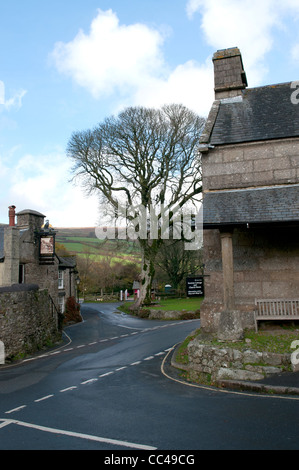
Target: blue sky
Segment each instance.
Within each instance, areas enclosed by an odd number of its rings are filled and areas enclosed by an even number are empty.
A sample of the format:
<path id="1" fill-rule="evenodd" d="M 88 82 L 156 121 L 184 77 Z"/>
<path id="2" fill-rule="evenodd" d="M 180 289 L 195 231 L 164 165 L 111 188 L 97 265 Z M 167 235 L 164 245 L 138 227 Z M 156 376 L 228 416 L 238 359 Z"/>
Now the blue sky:
<path id="1" fill-rule="evenodd" d="M 168 102 L 181 102 L 203 116 L 207 115 L 213 100 L 213 73 L 211 57 L 216 50 L 236 46 L 240 48 L 250 87 L 299 80 L 299 0 L 145 0 L 12 0 L 0 1 L 0 223 L 7 223 L 8 206 L 14 203 L 19 211 L 29 207 L 45 214 L 53 226 L 95 226 L 98 222 L 98 202 L 96 197 L 87 197 L 80 187 L 71 183 L 71 162 L 66 158 L 65 149 L 73 131 L 93 127 L 107 116 L 117 113 L 128 105 L 161 106 Z"/>

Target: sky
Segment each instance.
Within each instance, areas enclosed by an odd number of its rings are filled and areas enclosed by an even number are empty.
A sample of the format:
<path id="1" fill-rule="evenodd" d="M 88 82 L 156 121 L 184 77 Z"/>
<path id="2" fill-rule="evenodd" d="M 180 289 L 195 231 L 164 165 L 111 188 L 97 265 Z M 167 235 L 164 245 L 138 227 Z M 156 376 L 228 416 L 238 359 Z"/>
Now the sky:
<path id="1" fill-rule="evenodd" d="M 205 118 L 214 100 L 212 58 L 215 51 L 231 47 L 240 47 L 249 87 L 253 87 L 299 80 L 299 0 L 188 0 L 0 0 L 0 223 L 8 223 L 8 206 L 15 205 L 18 211 L 31 208 L 44 214 L 53 227 L 91 227 L 98 225 L 99 204 L 97 196 L 88 196 L 77 182 L 72 181 L 72 163 L 66 155 L 67 144 L 73 132 L 93 128 L 107 117 L 117 114 L 128 106 L 160 107 L 168 103 L 181 103 Z"/>

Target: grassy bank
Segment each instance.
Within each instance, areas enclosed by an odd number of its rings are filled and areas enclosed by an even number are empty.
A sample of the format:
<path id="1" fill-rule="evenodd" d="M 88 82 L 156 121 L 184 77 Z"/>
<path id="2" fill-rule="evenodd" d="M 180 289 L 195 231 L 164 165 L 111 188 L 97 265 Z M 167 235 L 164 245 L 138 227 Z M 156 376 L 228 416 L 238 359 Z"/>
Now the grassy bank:
<path id="1" fill-rule="evenodd" d="M 145 318 L 149 315 L 149 310 L 166 311 L 177 311 L 181 312 L 183 311 L 196 313 L 197 317 L 199 314 L 200 306 L 203 298 L 180 298 L 176 299 L 164 299 L 140 310 L 138 316 Z M 131 302 L 124 302 L 118 309 L 126 313 L 131 314 L 136 314 L 138 313 L 131 310 L 132 304 Z"/>
<path id="2" fill-rule="evenodd" d="M 195 311 L 200 309 L 201 302 L 203 301 L 203 298 L 180 298 L 178 299 L 170 299 L 160 300 L 159 303 L 154 305 L 150 306 L 151 309 L 162 310 L 168 311 L 172 310 L 183 311 L 181 310 Z"/>

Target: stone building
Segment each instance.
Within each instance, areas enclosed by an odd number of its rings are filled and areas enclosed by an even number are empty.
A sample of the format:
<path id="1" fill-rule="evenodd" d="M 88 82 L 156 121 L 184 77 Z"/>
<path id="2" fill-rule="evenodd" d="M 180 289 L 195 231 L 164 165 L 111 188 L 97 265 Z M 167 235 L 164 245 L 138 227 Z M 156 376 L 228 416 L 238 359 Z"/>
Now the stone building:
<path id="1" fill-rule="evenodd" d="M 42 347 L 44 343 L 52 339 L 57 339 L 60 327 L 59 323 L 60 313 L 64 313 L 66 300 L 70 297 L 76 297 L 76 282 L 77 274 L 75 257 L 58 257 L 55 252 L 55 230 L 51 227 L 43 214 L 33 210 L 24 210 L 15 214 L 15 206 L 10 206 L 9 211 L 9 225 L 0 225 L 0 339 L 4 344 L 8 355 L 14 355 L 32 350 L 37 347 Z"/>
<path id="2" fill-rule="evenodd" d="M 66 298 L 73 296 L 76 297 L 76 259 L 73 257 L 60 257 L 55 254 L 55 238 L 56 232 L 45 219 L 46 216 L 34 210 L 25 210 L 15 213 L 15 206 L 9 207 L 9 226 L 4 225 L 0 226 L 0 287 L 16 284 L 37 284 L 40 289 L 47 289 L 55 304 L 63 312 Z M 17 218 L 17 224 L 15 221 L 15 215 Z"/>
<path id="3" fill-rule="evenodd" d="M 208 332 L 217 332 L 222 311 L 234 310 L 241 313 L 242 328 L 253 328 L 255 304 L 256 299 L 298 299 L 299 283 L 299 106 L 291 98 L 294 91 L 291 82 L 248 89 L 247 81 L 239 48 L 216 51 L 213 58 L 215 78 L 215 98 L 200 142 L 202 157 L 203 181 L 203 211 L 205 282 L 205 299 L 201 308 L 201 326 Z"/>

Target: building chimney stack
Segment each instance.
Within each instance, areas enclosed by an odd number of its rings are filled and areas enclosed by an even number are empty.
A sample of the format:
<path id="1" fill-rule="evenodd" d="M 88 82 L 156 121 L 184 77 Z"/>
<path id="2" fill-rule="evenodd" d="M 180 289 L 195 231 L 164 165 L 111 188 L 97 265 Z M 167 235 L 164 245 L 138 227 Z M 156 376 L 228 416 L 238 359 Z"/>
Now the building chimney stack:
<path id="1" fill-rule="evenodd" d="M 213 55 L 215 86 L 215 99 L 229 98 L 241 95 L 243 89 L 245 89 L 248 85 L 240 51 L 237 47 L 219 50 Z"/>
<path id="2" fill-rule="evenodd" d="M 15 211 L 16 207 L 13 205 L 9 207 L 9 225 L 10 227 L 14 227 L 15 225 Z"/>

